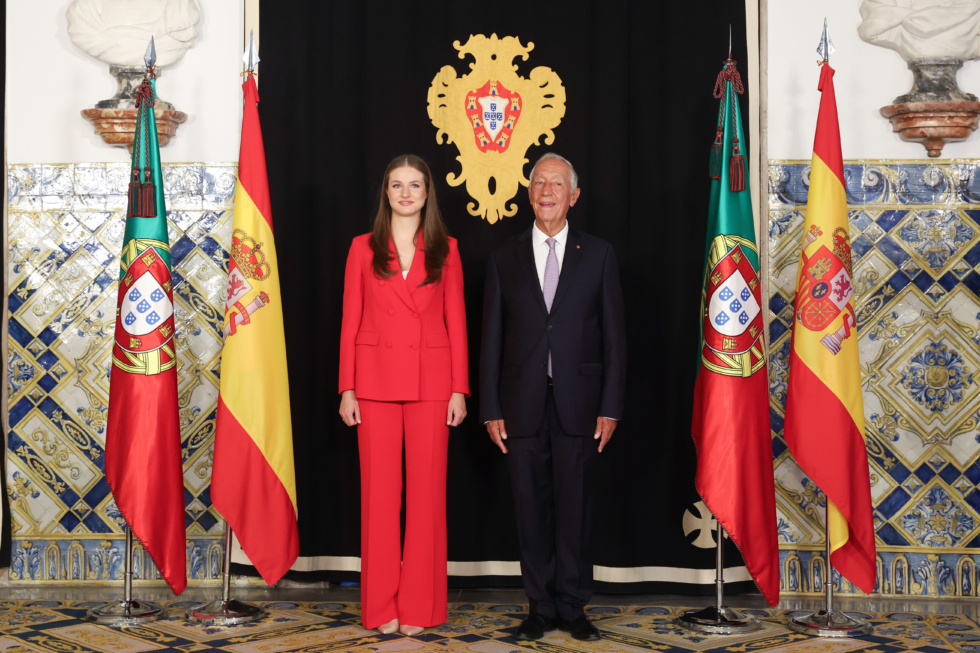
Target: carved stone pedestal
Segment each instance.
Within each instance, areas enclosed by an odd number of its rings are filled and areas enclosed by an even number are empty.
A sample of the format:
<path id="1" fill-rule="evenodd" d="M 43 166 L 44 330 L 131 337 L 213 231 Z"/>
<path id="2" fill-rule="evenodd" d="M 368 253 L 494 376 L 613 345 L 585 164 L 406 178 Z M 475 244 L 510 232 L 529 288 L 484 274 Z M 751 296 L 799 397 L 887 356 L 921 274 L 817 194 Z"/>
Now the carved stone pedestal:
<path id="1" fill-rule="evenodd" d="M 112 65 L 109 70 L 117 80 L 117 92 L 112 98 L 98 102 L 95 108 L 82 110 L 81 115 L 93 124 L 96 133 L 100 135 L 105 143 L 112 146 L 125 147 L 132 151 L 135 134 L 137 111 L 135 107 L 136 92 L 145 74 L 145 67 Z M 154 111 L 160 148 L 167 145 L 176 132 L 178 126 L 187 120 L 187 114 L 179 111 L 170 103 L 157 97 L 155 102 Z"/>
<path id="2" fill-rule="evenodd" d="M 127 148 L 132 151 L 136 128 L 137 109 L 133 108 L 129 109 L 105 109 L 94 108 L 82 110 L 81 115 L 92 123 L 96 131 L 107 145 Z M 178 125 L 187 120 L 187 114 L 174 110 L 160 110 L 155 108 L 154 112 L 160 148 L 167 145 L 172 136 L 176 133 Z"/>
<path id="3" fill-rule="evenodd" d="M 980 116 L 980 102 L 958 101 L 949 102 L 915 102 L 885 106 L 880 111 L 883 116 L 889 119 L 893 126 L 893 131 L 898 132 L 902 141 L 922 143 L 926 148 L 930 158 L 940 157 L 945 143 L 965 141 L 977 129 Z"/>
<path id="4" fill-rule="evenodd" d="M 913 87 L 909 93 L 896 97 L 893 104 L 880 109 L 881 115 L 889 119 L 902 141 L 923 143 L 930 158 L 940 157 L 945 143 L 965 141 L 977 129 L 980 106 L 977 96 L 963 91 L 957 86 L 956 75 L 964 62 L 952 57 L 932 57 L 909 60 L 907 65 L 913 74 Z"/>

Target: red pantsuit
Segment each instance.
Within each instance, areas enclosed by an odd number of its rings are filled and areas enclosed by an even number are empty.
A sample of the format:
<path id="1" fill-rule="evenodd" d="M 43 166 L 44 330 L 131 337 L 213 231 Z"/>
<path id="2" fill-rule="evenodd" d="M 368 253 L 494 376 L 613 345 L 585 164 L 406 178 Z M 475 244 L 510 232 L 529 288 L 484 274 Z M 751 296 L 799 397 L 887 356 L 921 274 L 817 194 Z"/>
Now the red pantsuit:
<path id="1" fill-rule="evenodd" d="M 466 326 L 461 265 L 456 241 L 452 238 L 441 283 L 420 285 L 426 277 L 421 234 L 407 279 L 402 278 L 394 245 L 390 242 L 393 276 L 380 280 L 374 273 L 368 234 L 354 239 L 347 261 L 340 357 L 339 391 L 354 389 L 362 418 L 358 429 L 361 475 L 362 525 L 361 560 L 362 623 L 372 629 L 395 618 L 408 625 L 429 627 L 446 622 L 447 602 L 446 506 L 447 414 L 451 393 L 469 394 Z M 404 440 L 406 476 L 406 527 L 404 551 L 400 539 L 402 444 Z"/>

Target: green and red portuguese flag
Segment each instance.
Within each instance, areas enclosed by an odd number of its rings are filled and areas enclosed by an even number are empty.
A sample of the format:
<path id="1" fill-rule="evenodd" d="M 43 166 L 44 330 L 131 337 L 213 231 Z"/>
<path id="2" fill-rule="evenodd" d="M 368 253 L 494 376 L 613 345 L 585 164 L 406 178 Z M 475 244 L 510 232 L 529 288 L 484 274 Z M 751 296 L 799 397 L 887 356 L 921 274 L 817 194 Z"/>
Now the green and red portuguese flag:
<path id="1" fill-rule="evenodd" d="M 795 299 L 784 433 L 795 460 L 826 496 L 831 564 L 845 577 L 867 594 L 873 591 L 876 579 L 876 548 L 868 462 L 864 434 L 864 414 L 852 277 L 853 271 L 841 142 L 833 80 L 834 70 L 824 62 L 818 87 L 821 93 Z"/>
<path id="2" fill-rule="evenodd" d="M 752 577 L 770 606 L 777 605 L 779 597 L 779 565 L 764 333 L 763 307 L 753 214 L 742 145 L 744 141 L 737 96 L 744 89 L 733 60 L 727 60 L 717 79 L 714 96 L 721 99 L 711 162 L 711 188 L 702 299 L 702 332 L 692 429 L 698 456 L 696 487 L 706 505 L 737 546 Z"/>
<path id="3" fill-rule="evenodd" d="M 138 113 L 124 241 L 120 257 L 121 267 L 110 381 L 105 464 L 106 476 L 121 514 L 176 595 L 186 588 L 184 496 L 178 404 L 173 287 L 161 166 L 154 113 L 155 84 L 151 66 L 137 93 Z"/>

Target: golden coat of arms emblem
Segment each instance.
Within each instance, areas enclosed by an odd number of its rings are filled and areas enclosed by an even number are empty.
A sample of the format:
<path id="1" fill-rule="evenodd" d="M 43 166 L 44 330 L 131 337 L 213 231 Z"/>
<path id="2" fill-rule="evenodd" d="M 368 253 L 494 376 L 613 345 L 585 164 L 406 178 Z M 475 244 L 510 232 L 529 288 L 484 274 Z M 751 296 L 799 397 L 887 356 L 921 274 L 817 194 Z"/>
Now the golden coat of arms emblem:
<path id="1" fill-rule="evenodd" d="M 522 45 L 517 37 L 499 38 L 494 34 L 488 38 L 483 35 L 471 35 L 466 44 L 454 43 L 461 59 L 470 53 L 476 61 L 470 64 L 471 72 L 459 78 L 453 66 L 444 66 L 435 77 L 428 93 L 428 115 L 438 129 L 436 137 L 438 143 L 456 144 L 462 169 L 460 175 L 450 172 L 446 181 L 453 187 L 465 182 L 467 193 L 476 201 L 468 203 L 467 210 L 471 215 L 484 217 L 492 224 L 501 218 L 516 215 L 517 203 L 506 204 L 516 196 L 519 183 L 527 187 L 529 183 L 523 172 L 526 151 L 532 145 L 538 145 L 541 135 L 548 146 L 554 142 L 554 128 L 560 124 L 565 112 L 565 90 L 558 75 L 548 67 L 535 67 L 526 78 L 518 75 L 514 59 L 519 56 L 526 61 L 535 44 Z"/>

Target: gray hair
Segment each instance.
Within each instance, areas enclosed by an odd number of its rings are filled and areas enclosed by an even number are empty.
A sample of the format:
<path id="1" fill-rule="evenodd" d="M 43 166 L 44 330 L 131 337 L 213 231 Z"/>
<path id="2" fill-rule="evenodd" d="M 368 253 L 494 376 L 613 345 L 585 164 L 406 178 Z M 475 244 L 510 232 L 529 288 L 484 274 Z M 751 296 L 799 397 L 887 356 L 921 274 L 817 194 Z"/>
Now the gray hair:
<path id="1" fill-rule="evenodd" d="M 570 180 L 571 186 L 571 190 L 574 191 L 578 186 L 578 176 L 570 161 L 560 155 L 553 152 L 547 152 L 541 156 L 533 166 L 529 179 L 533 179 L 537 167 L 543 162 L 550 159 L 559 161 L 567 165 L 569 169 L 571 178 Z"/>

